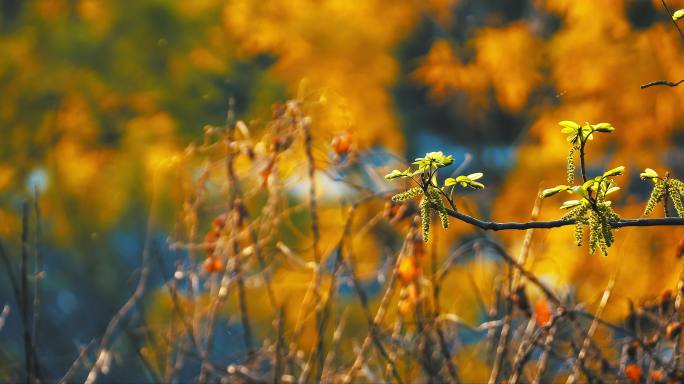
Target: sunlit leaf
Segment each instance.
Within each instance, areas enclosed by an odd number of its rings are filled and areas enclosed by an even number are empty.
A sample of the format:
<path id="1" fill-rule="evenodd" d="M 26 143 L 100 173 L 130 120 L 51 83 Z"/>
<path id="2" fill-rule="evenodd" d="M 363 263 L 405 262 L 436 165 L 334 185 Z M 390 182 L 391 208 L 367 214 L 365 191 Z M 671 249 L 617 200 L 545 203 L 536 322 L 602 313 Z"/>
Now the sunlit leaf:
<path id="1" fill-rule="evenodd" d="M 603 173 L 604 178 L 605 177 L 608 177 L 620 175 L 624 173 L 625 168 L 624 166 L 621 166 L 614 168 Z"/>
<path id="2" fill-rule="evenodd" d="M 386 178 L 385 179 L 389 180 L 397 178 L 401 178 L 408 177 L 410 169 L 406 169 L 405 171 L 400 171 L 395 169 L 395 170 L 384 176 Z"/>
<path id="3" fill-rule="evenodd" d="M 640 178 L 643 179 L 651 179 L 658 178 L 658 176 L 657 172 L 650 168 L 646 168 L 640 175 Z"/>
<path id="4" fill-rule="evenodd" d="M 579 124 L 573 121 L 560 121 L 559 124 L 560 125 L 565 128 L 562 129 L 568 128 L 572 130 L 576 130 L 579 128 Z"/>
<path id="5" fill-rule="evenodd" d="M 607 123 L 603 122 L 605 123 L 601 123 L 594 125 L 592 125 L 593 130 L 599 132 L 605 132 L 607 133 L 612 132 L 616 129 L 609 123 Z"/>
<path id="6" fill-rule="evenodd" d="M 570 189 L 570 187 L 565 185 L 560 185 L 555 187 L 547 189 L 546 188 L 543 192 L 542 190 L 541 196 L 545 198 L 548 197 L 552 196 L 562 191 L 566 191 Z"/>
<path id="7" fill-rule="evenodd" d="M 676 21 L 684 17 L 684 9 L 680 9 L 676 11 L 675 11 L 672 16 L 672 19 Z"/>
<path id="8" fill-rule="evenodd" d="M 581 204 L 581 201 L 579 200 L 568 200 L 563 203 L 560 208 L 563 209 L 567 209 L 575 207 Z"/>
<path id="9" fill-rule="evenodd" d="M 620 187 L 612 187 L 608 189 L 605 194 L 607 195 L 617 191 L 620 190 Z"/>
<path id="10" fill-rule="evenodd" d="M 572 192 L 581 196 L 584 198 L 587 198 L 588 196 L 587 192 L 589 188 L 587 188 L 583 186 L 575 186 L 571 188 Z"/>

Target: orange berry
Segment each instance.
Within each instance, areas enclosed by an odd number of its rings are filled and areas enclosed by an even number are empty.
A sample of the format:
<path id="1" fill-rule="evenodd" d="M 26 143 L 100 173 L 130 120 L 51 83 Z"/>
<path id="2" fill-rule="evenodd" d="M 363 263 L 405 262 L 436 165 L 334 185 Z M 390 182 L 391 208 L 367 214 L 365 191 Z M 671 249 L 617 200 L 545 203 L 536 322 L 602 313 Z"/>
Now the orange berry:
<path id="1" fill-rule="evenodd" d="M 410 300 L 402 299 L 398 302 L 398 310 L 401 315 L 405 317 L 406 317 L 412 314 L 414 310 L 414 305 Z"/>
<path id="2" fill-rule="evenodd" d="M 545 326 L 551 323 L 552 315 L 553 317 L 551 310 L 547 301 L 543 297 L 537 301 L 534 308 L 535 320 L 540 326 Z"/>
<path id="3" fill-rule="evenodd" d="M 640 383 L 641 381 L 642 374 L 642 370 L 640 366 L 632 363 L 632 364 L 627 365 L 625 369 L 625 375 L 631 382 L 636 383 Z"/>
<path id="4" fill-rule="evenodd" d="M 666 375 L 664 371 L 662 370 L 654 370 L 652 371 L 651 371 L 649 377 L 650 375 L 651 380 L 657 383 L 657 382 L 661 382 L 665 381 Z"/>
<path id="5" fill-rule="evenodd" d="M 204 263 L 204 267 L 206 272 L 211 273 L 219 272 L 223 270 L 223 263 L 220 259 L 220 258 L 213 256 L 211 256 L 206 259 Z"/>
<path id="6" fill-rule="evenodd" d="M 336 154 L 340 156 L 347 154 L 351 148 L 352 136 L 348 131 L 343 133 L 339 134 L 333 138 L 331 144 Z"/>
<path id="7" fill-rule="evenodd" d="M 404 284 L 408 284 L 412 282 L 419 277 L 421 273 L 421 269 L 415 257 L 411 256 L 403 257 L 399 263 L 397 272 L 401 280 Z"/>

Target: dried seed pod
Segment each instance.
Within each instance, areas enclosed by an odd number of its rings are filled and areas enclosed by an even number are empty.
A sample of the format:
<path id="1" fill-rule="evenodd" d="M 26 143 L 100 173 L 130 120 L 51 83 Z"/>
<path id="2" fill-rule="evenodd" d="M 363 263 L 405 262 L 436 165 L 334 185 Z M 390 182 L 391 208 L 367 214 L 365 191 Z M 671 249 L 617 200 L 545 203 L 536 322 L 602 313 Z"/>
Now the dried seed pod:
<path id="1" fill-rule="evenodd" d="M 672 292 L 671 290 L 667 290 L 663 292 L 661 296 L 660 301 L 661 313 L 665 314 L 669 313 L 672 303 Z"/>
<path id="2" fill-rule="evenodd" d="M 527 297 L 524 285 L 520 285 L 522 286 L 518 287 L 511 297 L 511 299 L 518 307 L 521 310 L 528 316 L 531 316 L 532 312 L 530 306 L 529 301 Z"/>
<path id="3" fill-rule="evenodd" d="M 677 321 L 673 322 L 671 322 L 666 326 L 665 333 L 666 338 L 672 341 L 673 340 L 677 337 L 681 331 L 681 323 Z"/>

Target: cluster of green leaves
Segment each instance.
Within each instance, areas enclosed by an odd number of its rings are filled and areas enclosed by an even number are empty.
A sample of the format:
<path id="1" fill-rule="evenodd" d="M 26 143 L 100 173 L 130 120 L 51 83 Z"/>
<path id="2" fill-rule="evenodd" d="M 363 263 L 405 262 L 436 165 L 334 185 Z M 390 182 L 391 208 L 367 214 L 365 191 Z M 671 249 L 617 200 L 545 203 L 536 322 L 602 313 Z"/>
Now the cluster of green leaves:
<path id="1" fill-rule="evenodd" d="M 478 181 L 484 174 L 476 173 L 446 179 L 443 186 L 439 186 L 437 179 L 438 170 L 453 163 L 453 157 L 440 151 L 427 153 L 424 157 L 415 159 L 412 166 L 403 171 L 394 170 L 385 176 L 386 179 L 409 179 L 415 186 L 393 196 L 392 200 L 396 202 L 404 201 L 421 196 L 420 209 L 423 238 L 427 243 L 429 236 L 432 209 L 435 207 L 443 227 L 447 229 L 449 224 L 447 211 L 443 199 L 447 200 L 452 208 L 456 209 L 452 199 L 454 188 L 459 185 L 466 188 L 477 189 L 483 189 L 484 185 Z"/>
<path id="2" fill-rule="evenodd" d="M 567 183 L 574 183 L 575 169 L 575 154 L 579 149 L 582 153 L 588 140 L 593 140 L 593 133 L 598 132 L 609 133 L 615 131 L 611 124 L 607 123 L 591 124 L 587 122 L 583 125 L 581 125 L 573 121 L 562 121 L 558 123 L 561 125 L 561 132 L 567 134 L 567 141 L 571 144 L 567 158 Z"/>
<path id="3" fill-rule="evenodd" d="M 575 221 L 575 241 L 578 246 L 582 245 L 584 227 L 589 226 L 589 240 L 590 252 L 594 253 L 598 247 L 604 255 L 607 255 L 607 248 L 613 244 L 614 240 L 612 232 L 612 225 L 619 221 L 619 217 L 612 208 L 612 202 L 606 197 L 620 189 L 612 178 L 623 173 L 625 167 L 621 166 L 610 170 L 580 185 L 573 186 L 561 185 L 542 191 L 542 197 L 548 197 L 563 191 L 577 195 L 579 199 L 565 201 L 560 208 L 569 210 L 561 219 Z"/>
<path id="4" fill-rule="evenodd" d="M 684 205 L 682 202 L 682 194 L 684 194 L 684 182 L 670 177 L 667 175 L 664 177 L 660 177 L 657 172 L 650 168 L 646 168 L 640 175 L 641 179 L 646 180 L 651 180 L 654 184 L 654 186 L 644 211 L 644 215 L 648 215 L 652 213 L 658 203 L 662 202 L 667 205 L 666 198 L 668 195 L 679 217 L 684 217 Z"/>
<path id="5" fill-rule="evenodd" d="M 613 225 L 619 221 L 619 217 L 613 209 L 611 201 L 606 197 L 620 189 L 613 178 L 624 173 L 625 167 L 619 166 L 603 173 L 603 174 L 587 180 L 582 185 L 560 185 L 544 190 L 541 195 L 544 199 L 563 191 L 577 195 L 579 199 L 565 201 L 560 208 L 569 210 L 562 218 L 562 220 L 575 220 L 575 243 L 581 247 L 585 228 L 589 228 L 589 244 L 592 255 L 598 247 L 604 255 L 607 255 L 607 249 L 614 243 Z M 609 133 L 615 131 L 610 123 L 588 124 L 581 125 L 571 121 L 560 121 L 562 133 L 568 134 L 567 140 L 571 146 L 568 156 L 567 171 L 567 179 L 569 183 L 573 183 L 575 174 L 574 155 L 578 150 L 583 159 L 586 142 L 593 139 L 593 132 Z M 582 178 L 586 178 L 584 167 L 582 163 Z"/>

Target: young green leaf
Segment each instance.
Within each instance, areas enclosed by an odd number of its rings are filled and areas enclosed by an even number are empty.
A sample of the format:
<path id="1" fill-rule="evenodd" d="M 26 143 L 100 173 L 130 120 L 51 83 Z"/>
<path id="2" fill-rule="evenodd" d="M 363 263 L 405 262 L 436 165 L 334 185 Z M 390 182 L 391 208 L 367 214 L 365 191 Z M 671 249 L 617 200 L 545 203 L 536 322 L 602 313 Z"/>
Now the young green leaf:
<path id="1" fill-rule="evenodd" d="M 683 17 L 684 17 L 684 9 L 679 9 L 673 13 L 672 18 L 675 22 Z"/>
<path id="2" fill-rule="evenodd" d="M 552 196 L 562 191 L 567 191 L 571 189 L 572 188 L 566 185 L 560 185 L 555 187 L 546 189 L 541 193 L 541 197 L 544 198 Z"/>
<path id="3" fill-rule="evenodd" d="M 567 209 L 579 206 L 582 202 L 578 200 L 568 200 L 563 203 L 560 208 L 563 209 Z"/>
<path id="4" fill-rule="evenodd" d="M 389 180 L 399 178 L 404 178 L 409 176 L 409 168 L 404 171 L 400 171 L 395 169 L 395 170 L 384 176 L 386 178 L 385 179 Z"/>
<path id="5" fill-rule="evenodd" d="M 446 178 L 444 186 L 447 187 L 459 184 L 463 187 L 466 187 L 474 189 L 482 189 L 485 187 L 482 183 L 475 181 L 481 178 L 483 175 L 483 173 L 474 173 L 466 176 L 462 175 L 455 178 Z"/>
<path id="6" fill-rule="evenodd" d="M 648 179 L 654 179 L 659 177 L 659 174 L 658 176 L 657 172 L 650 168 L 646 168 L 640 175 L 640 178 L 645 180 Z"/>
<path id="7" fill-rule="evenodd" d="M 577 194 L 586 199 L 588 198 L 588 193 L 587 193 L 590 188 L 586 187 L 584 185 L 582 186 L 574 186 L 569 189 L 574 193 Z M 591 180 L 584 184 L 586 185 L 590 182 L 594 182 Z"/>
<path id="8" fill-rule="evenodd" d="M 616 176 L 620 175 L 624 173 L 625 168 L 624 166 L 621 166 L 614 168 L 603 173 L 603 177 L 609 177 Z"/>
<path id="9" fill-rule="evenodd" d="M 580 126 L 576 122 L 572 121 L 561 121 L 560 120 L 559 125 L 563 127 L 560 132 L 567 133 L 571 133 L 569 132 L 577 131 Z"/>
<path id="10" fill-rule="evenodd" d="M 614 131 L 616 129 L 609 123 L 604 123 L 606 122 L 597 124 L 591 126 L 593 130 L 593 131 L 600 132 L 609 133 Z"/>

